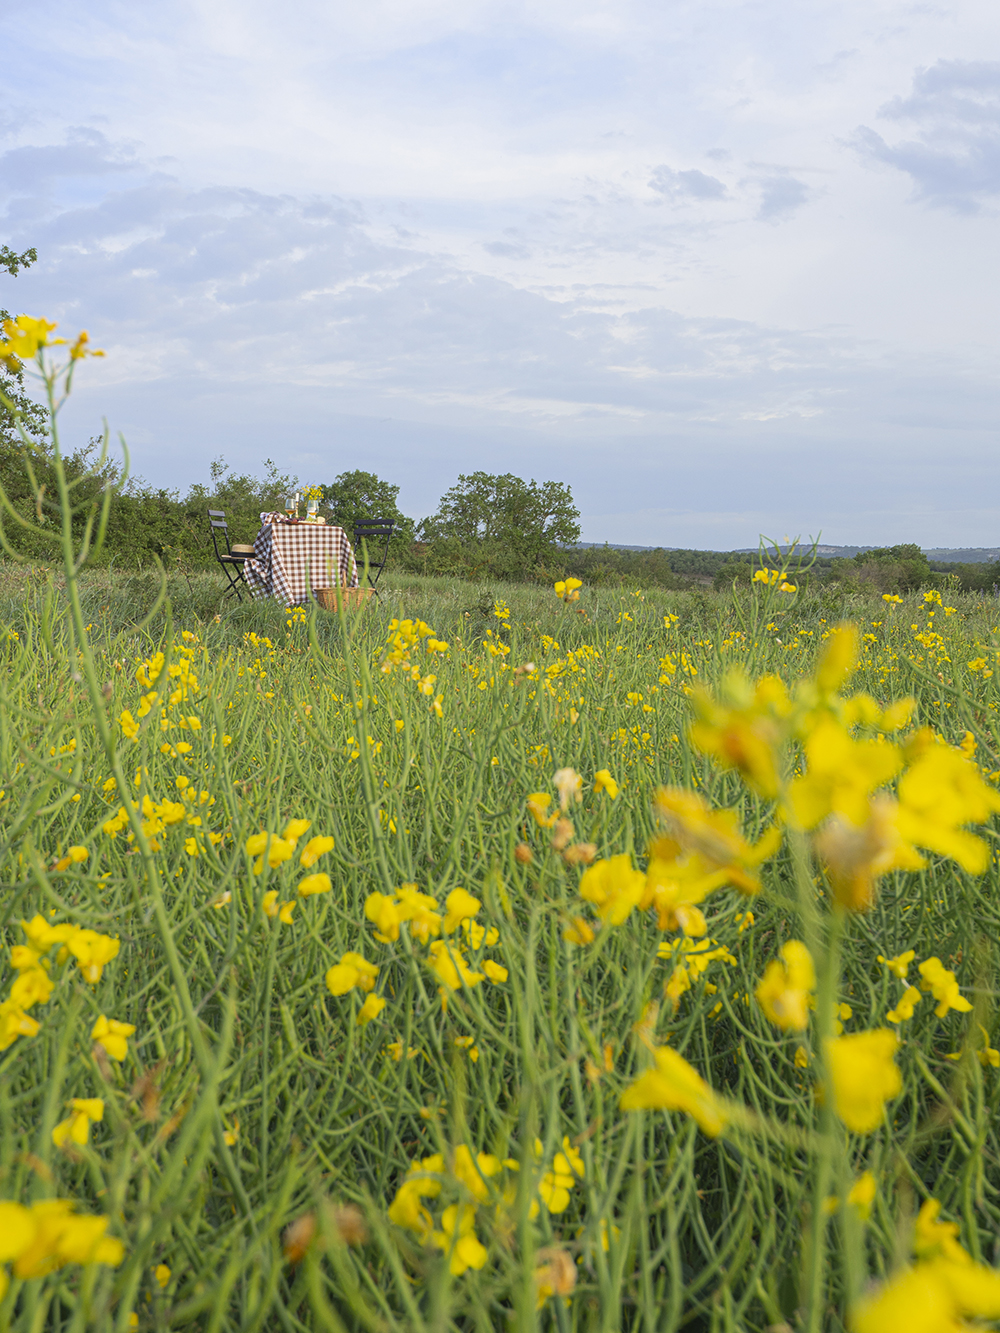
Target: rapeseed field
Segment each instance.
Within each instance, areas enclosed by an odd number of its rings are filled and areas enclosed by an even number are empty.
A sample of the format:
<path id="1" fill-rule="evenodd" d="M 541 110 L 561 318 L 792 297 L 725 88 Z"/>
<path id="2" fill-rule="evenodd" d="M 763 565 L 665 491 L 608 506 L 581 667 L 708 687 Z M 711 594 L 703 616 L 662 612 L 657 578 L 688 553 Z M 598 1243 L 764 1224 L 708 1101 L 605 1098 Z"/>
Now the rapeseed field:
<path id="1" fill-rule="evenodd" d="M 110 580 L 86 567 L 103 521 L 61 488 L 51 567 L 7 579 L 0 636 L 0 863 L 3 869 L 0 1025 L 0 1328 L 23 1330 L 781 1330 L 952 1333 L 1000 1319 L 997 962 L 1000 605 L 935 592 L 850 601 L 805 592 L 793 567 L 759 571 L 750 590 L 730 598 L 588 590 L 569 578 L 546 590 L 503 590 L 468 609 L 415 580 L 364 614 L 249 607 L 175 624 L 169 598 L 123 627 Z M 58 400 L 87 343 L 73 343 L 65 368 L 46 360 L 50 327 L 25 327 L 17 351 L 46 374 L 57 448 Z"/>

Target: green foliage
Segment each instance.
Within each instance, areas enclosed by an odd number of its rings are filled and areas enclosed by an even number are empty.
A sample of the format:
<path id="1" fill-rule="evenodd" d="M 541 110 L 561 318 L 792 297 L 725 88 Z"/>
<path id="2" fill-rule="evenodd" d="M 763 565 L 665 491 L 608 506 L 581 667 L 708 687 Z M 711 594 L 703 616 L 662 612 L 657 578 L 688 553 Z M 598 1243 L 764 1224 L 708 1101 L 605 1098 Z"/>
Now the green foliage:
<path id="1" fill-rule="evenodd" d="M 661 549 L 637 551 L 622 550 L 606 544 L 600 547 L 574 547 L 561 552 L 562 565 L 567 574 L 581 579 L 591 586 L 606 586 L 678 589 L 688 586 L 686 579 L 678 577 L 673 568 L 673 553 Z"/>
<path id="2" fill-rule="evenodd" d="M 749 585 L 752 577 L 752 568 L 749 562 L 745 560 L 732 560 L 725 563 L 717 570 L 713 578 L 713 586 L 717 592 L 731 587 L 734 583 L 738 585 Z"/>
<path id="3" fill-rule="evenodd" d="M 414 540 L 414 522 L 401 513 L 397 502 L 399 486 L 383 480 L 373 473 L 357 469 L 340 473 L 330 485 L 324 486 L 324 503 L 332 514 L 333 522 L 344 528 L 350 537 L 357 522 L 363 520 L 383 519 L 396 521 L 397 527 L 392 540 L 392 549 L 407 550 Z"/>
<path id="4" fill-rule="evenodd" d="M 563 565 L 564 547 L 579 540 L 579 512 L 573 502 L 570 487 L 565 483 L 525 481 L 511 474 L 494 475 L 479 471 L 460 475 L 456 484 L 443 496 L 437 514 L 423 520 L 417 531 L 423 545 L 417 557 L 427 572 L 449 572 L 476 578 L 547 578 Z"/>
<path id="5" fill-rule="evenodd" d="M 24 392 L 24 370 L 19 367 L 13 371 L 0 362 L 0 468 L 8 469 L 17 458 L 22 443 L 16 429 L 17 420 L 32 439 L 42 440 L 46 432 L 45 409 Z M 15 278 L 21 268 L 30 267 L 37 259 L 37 251 L 32 247 L 19 255 L 3 244 L 0 248 L 0 268 Z M 0 328 L 11 315 L 6 309 L 0 309 Z"/>
<path id="6" fill-rule="evenodd" d="M 850 561 L 833 560 L 833 577 L 839 576 L 852 584 L 867 585 L 881 592 L 899 592 L 911 591 L 932 584 L 932 575 L 929 560 L 917 544 L 908 543 L 860 552 Z"/>
<path id="7" fill-rule="evenodd" d="M 995 586 L 1000 585 L 1000 561 L 989 563 L 955 563 L 948 566 L 946 571 L 958 577 L 960 587 L 964 591 L 991 591 Z"/>

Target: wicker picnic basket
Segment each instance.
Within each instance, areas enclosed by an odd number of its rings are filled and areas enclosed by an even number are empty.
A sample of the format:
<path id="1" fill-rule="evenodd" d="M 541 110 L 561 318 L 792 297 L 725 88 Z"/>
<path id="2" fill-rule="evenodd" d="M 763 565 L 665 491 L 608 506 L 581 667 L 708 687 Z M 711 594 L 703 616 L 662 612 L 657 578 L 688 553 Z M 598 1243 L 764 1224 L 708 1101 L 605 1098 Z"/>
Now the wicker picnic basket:
<path id="1" fill-rule="evenodd" d="M 350 588 L 330 588 L 314 590 L 314 595 L 319 606 L 323 609 L 331 611 L 339 611 L 338 603 L 342 601 L 345 610 L 354 610 L 363 608 L 372 596 L 374 590 L 370 587 L 352 587 Z"/>

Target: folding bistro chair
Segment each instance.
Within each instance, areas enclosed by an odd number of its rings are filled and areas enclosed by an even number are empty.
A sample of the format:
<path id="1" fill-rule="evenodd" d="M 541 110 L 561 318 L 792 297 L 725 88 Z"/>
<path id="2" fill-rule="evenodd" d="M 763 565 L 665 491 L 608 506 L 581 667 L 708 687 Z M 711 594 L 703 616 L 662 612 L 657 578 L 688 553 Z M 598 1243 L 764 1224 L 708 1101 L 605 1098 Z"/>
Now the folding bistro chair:
<path id="1" fill-rule="evenodd" d="M 367 563 L 368 581 L 378 598 L 377 582 L 385 566 L 391 541 L 396 525 L 394 520 L 371 519 L 358 521 L 354 526 L 353 538 L 356 551 L 361 546 L 362 561 Z M 381 552 L 380 559 L 375 559 L 368 549 L 369 543 Z"/>
<path id="2" fill-rule="evenodd" d="M 244 544 L 230 544 L 225 512 L 208 510 L 211 532 L 216 559 L 222 567 L 230 584 L 224 595 L 235 595 L 238 601 L 242 600 L 241 586 L 247 587 L 242 565 L 254 554 L 254 546 Z M 220 552 L 219 541 L 220 533 L 226 549 Z"/>

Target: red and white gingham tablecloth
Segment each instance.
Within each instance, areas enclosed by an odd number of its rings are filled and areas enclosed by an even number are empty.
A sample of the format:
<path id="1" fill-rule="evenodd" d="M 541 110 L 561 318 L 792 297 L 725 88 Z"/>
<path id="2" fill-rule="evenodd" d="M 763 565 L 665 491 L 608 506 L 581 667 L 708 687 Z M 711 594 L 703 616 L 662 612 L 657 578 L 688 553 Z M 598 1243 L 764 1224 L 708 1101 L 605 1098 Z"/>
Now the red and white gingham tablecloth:
<path id="1" fill-rule="evenodd" d="M 283 515 L 266 515 L 254 543 L 254 556 L 245 562 L 243 571 L 254 597 L 276 597 L 289 606 L 300 605 L 309 600 L 311 590 L 336 587 L 357 587 L 359 582 L 354 554 L 346 532 L 339 526 L 304 523 L 290 523 Z"/>

